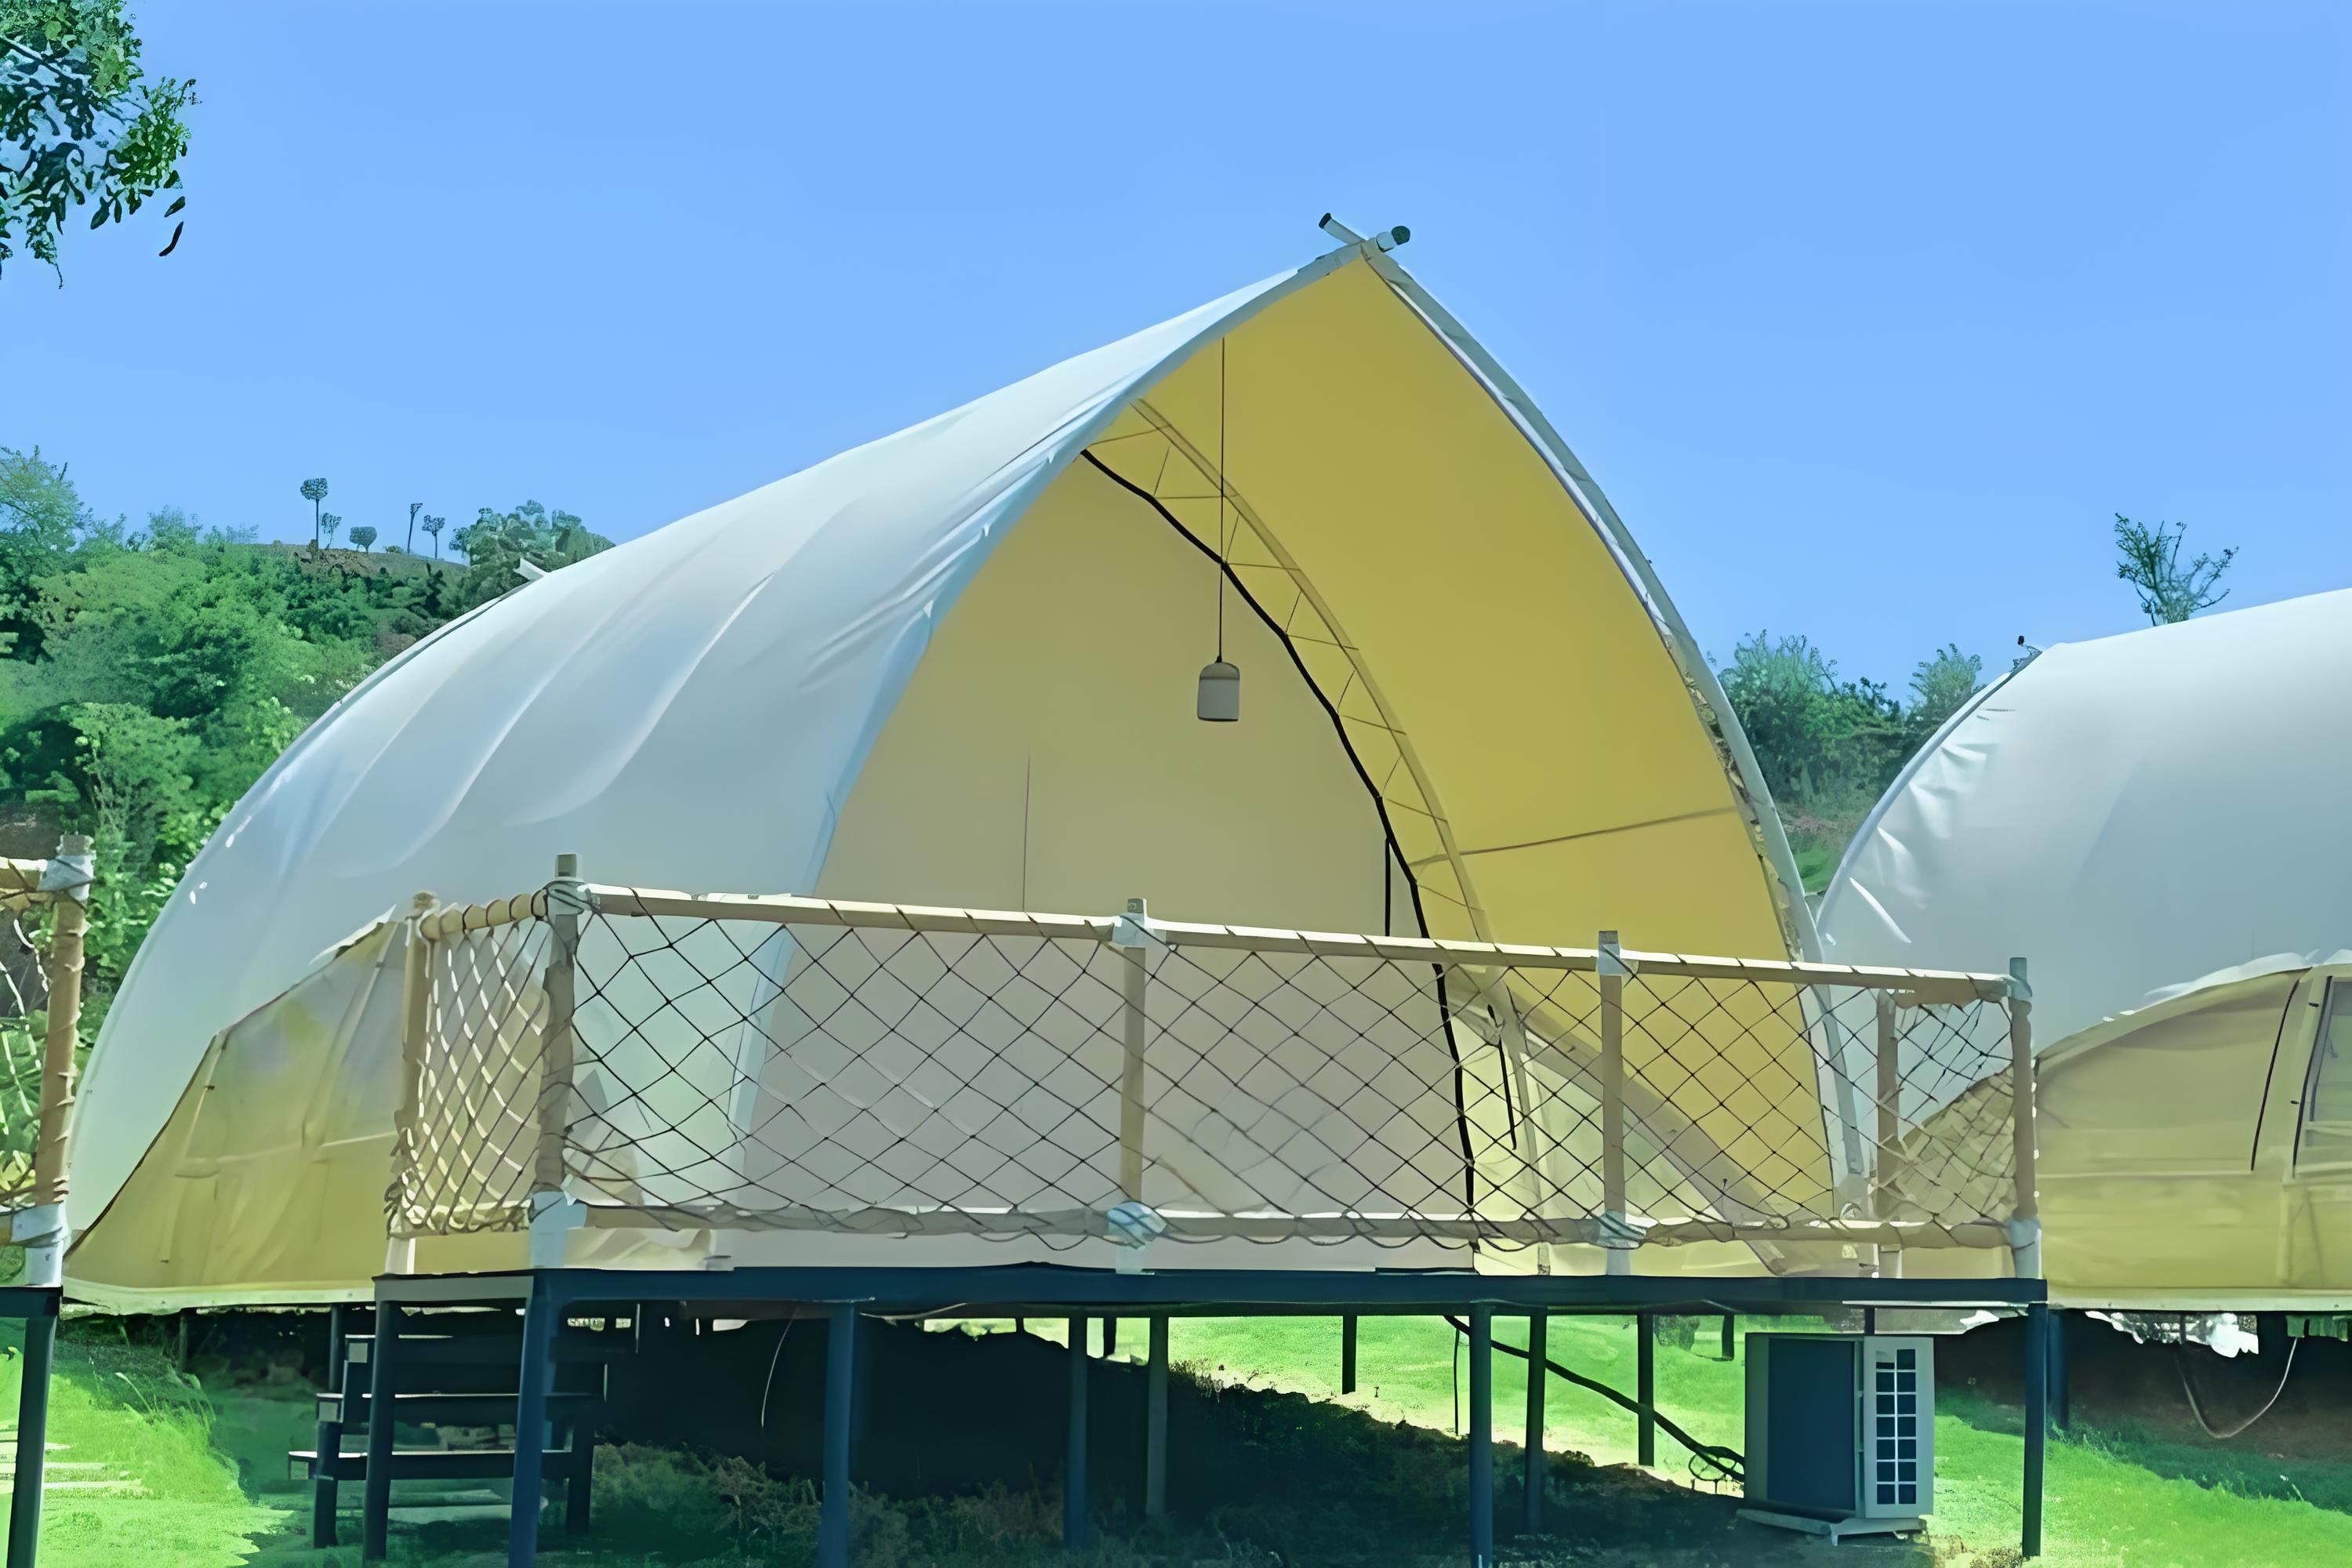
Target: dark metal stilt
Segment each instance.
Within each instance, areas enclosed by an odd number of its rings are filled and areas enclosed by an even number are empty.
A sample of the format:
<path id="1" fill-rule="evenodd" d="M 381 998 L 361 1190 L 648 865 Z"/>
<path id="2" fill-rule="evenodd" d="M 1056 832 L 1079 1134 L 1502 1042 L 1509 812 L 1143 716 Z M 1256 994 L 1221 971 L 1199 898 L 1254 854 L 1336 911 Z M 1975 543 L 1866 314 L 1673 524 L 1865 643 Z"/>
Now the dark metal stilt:
<path id="1" fill-rule="evenodd" d="M 1158 1518 L 1164 1512 L 1166 1487 L 1168 1379 L 1170 1320 L 1162 1313 L 1149 1318 L 1144 1515 L 1148 1519 Z"/>
<path id="2" fill-rule="evenodd" d="M 58 1323 L 56 1300 L 52 1297 L 46 1310 L 32 1311 L 24 1321 L 24 1348 L 16 1447 L 16 1465 L 6 1549 L 6 1568 L 34 1568 L 37 1550 L 46 1458 L 46 1433 L 55 1336 Z"/>
<path id="3" fill-rule="evenodd" d="M 1637 1403 L 1640 1408 L 1637 1419 L 1637 1462 L 1645 1467 L 1654 1465 L 1656 1448 L 1654 1411 L 1655 1402 L 1655 1323 L 1652 1315 L 1645 1313 L 1637 1316 Z"/>
<path id="4" fill-rule="evenodd" d="M 1737 1359 L 1737 1315 L 1727 1313 L 1723 1319 L 1721 1330 L 1721 1357 L 1727 1363 Z"/>
<path id="5" fill-rule="evenodd" d="M 329 1308 L 325 1387 L 330 1390 L 340 1389 L 346 1335 L 345 1304 L 336 1302 Z"/>
<path id="6" fill-rule="evenodd" d="M 2053 1308 L 2049 1328 L 2049 1397 L 2053 1427 L 2063 1432 L 2071 1428 L 2071 1402 L 2066 1313 L 2061 1309 Z"/>
<path id="7" fill-rule="evenodd" d="M 849 1568 L 851 1484 L 851 1437 L 854 1423 L 855 1373 L 859 1326 L 856 1306 L 841 1302 L 830 1308 L 824 1424 L 824 1474 L 816 1568 Z"/>
<path id="8" fill-rule="evenodd" d="M 362 1557 L 364 1562 L 383 1562 L 387 1552 L 389 1494 L 395 1427 L 394 1415 L 398 1361 L 398 1344 L 404 1311 L 395 1302 L 379 1300 L 374 1315 L 374 1332 L 370 1345 L 369 1373 L 370 1391 L 366 1472 L 363 1482 Z"/>
<path id="9" fill-rule="evenodd" d="M 2027 1559 L 2042 1554 L 2043 1485 L 2047 1421 L 2047 1384 L 2051 1355 L 2048 1343 L 2050 1324 L 2048 1307 L 2035 1302 L 2027 1308 L 2026 1359 L 2021 1552 Z"/>
<path id="10" fill-rule="evenodd" d="M 548 1415 L 555 1325 L 560 1310 L 543 1282 L 535 1285 L 524 1310 L 515 1433 L 515 1454 L 509 1512 L 509 1568 L 531 1568 L 536 1562 L 538 1528 L 544 1497 L 544 1455 L 549 1438 Z M 386 1426 L 390 1425 L 388 1405 L 383 1410 Z M 376 1428 L 372 1409 L 371 1437 Z"/>
<path id="11" fill-rule="evenodd" d="M 1110 1359 L 1116 1352 L 1118 1321 L 1116 1316 L 1108 1316 L 1103 1319 L 1102 1345 L 1102 1354 L 1105 1359 Z"/>
<path id="12" fill-rule="evenodd" d="M 1068 1319 L 1068 1401 L 1067 1449 L 1064 1479 L 1064 1541 L 1067 1550 L 1083 1550 L 1089 1542 L 1087 1489 L 1087 1408 L 1089 1362 L 1087 1351 L 1088 1322 L 1083 1316 Z"/>
<path id="13" fill-rule="evenodd" d="M 1544 1434 L 1546 1396 L 1548 1382 L 1548 1314 L 1540 1309 L 1530 1312 L 1528 1331 L 1528 1379 L 1524 1466 L 1524 1530 L 1531 1535 L 1542 1532 L 1547 1462 Z"/>
<path id="14" fill-rule="evenodd" d="M 1492 1425 L 1492 1308 L 1475 1305 L 1470 1310 L 1469 1372 L 1468 1486 L 1473 1568 L 1488 1568 L 1495 1556 Z"/>
<path id="15" fill-rule="evenodd" d="M 1357 1388 L 1359 1320 L 1353 1313 L 1341 1317 L 1341 1363 L 1339 1393 L 1351 1395 Z"/>

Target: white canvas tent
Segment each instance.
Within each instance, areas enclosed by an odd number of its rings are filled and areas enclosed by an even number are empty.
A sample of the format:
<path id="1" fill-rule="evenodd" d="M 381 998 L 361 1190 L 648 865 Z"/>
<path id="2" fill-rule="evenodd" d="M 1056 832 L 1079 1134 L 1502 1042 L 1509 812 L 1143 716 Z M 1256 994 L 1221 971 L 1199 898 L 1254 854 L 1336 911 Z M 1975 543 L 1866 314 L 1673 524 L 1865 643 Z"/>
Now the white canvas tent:
<path id="1" fill-rule="evenodd" d="M 456 903 L 539 886 L 560 850 L 602 880 L 984 908 L 1110 911 L 1141 893 L 1158 916 L 1308 929 L 1584 943 L 1604 923 L 1653 948 L 1786 959 L 1812 941 L 1784 842 L 1727 707 L 1644 562 L 1588 475 L 1500 367 L 1373 241 L 1335 253 L 525 586 L 405 651 L 316 725 L 261 780 L 189 870 L 110 1014 L 79 1105 L 72 1289 L 115 1304 L 335 1299 L 361 1293 L 383 1258 L 385 1159 L 396 1100 L 384 975 L 399 972 L 396 931 L 370 925 L 423 889 Z M 1241 723 L 1195 721 L 1194 676 L 1221 646 L 1244 676 Z M 420 1243 L 419 1269 L 516 1262 L 517 1237 Z M 729 1250 L 740 1260 L 755 1239 L 641 1236 L 625 1245 Z M 1811 1079 L 1786 1110 L 1821 1133 Z"/>
<path id="2" fill-rule="evenodd" d="M 2344 781 L 2352 774 L 2352 592 L 2334 592 L 2051 650 L 1978 695 L 1910 764 L 1863 826 L 1817 910 L 1824 956 L 1842 963 L 1999 966 L 2013 952 L 2032 955 L 2036 1042 L 2045 1054 L 2041 1129 L 2044 1266 L 2055 1299 L 2083 1306 L 2259 1307 L 2352 1302 L 2352 1215 L 2320 1199 L 2335 1174 L 2300 1155 L 2295 1119 L 2321 1114 L 2302 1089 L 2328 956 L 2352 941 L 2352 813 L 2343 810 Z"/>

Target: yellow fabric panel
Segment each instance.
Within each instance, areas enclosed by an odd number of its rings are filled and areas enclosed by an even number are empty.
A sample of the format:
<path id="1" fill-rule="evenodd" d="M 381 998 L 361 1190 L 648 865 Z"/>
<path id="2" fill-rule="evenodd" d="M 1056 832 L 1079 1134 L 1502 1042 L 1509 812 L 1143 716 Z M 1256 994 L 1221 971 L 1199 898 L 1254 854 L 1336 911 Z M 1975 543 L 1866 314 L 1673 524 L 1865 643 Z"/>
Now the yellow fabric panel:
<path id="1" fill-rule="evenodd" d="M 1368 267 L 1352 267 L 1274 307 L 1173 374 L 1142 405 L 1160 441 L 1126 421 L 1097 455 L 1234 562 L 1235 580 L 1284 626 L 1309 675 L 1341 713 L 1348 742 L 1373 780 L 1434 934 L 1587 945 L 1606 927 L 1637 948 L 1783 957 L 1788 948 L 1760 853 L 1721 757 L 1646 609 L 1615 559 L 1538 454 L 1465 369 Z M 1831 1173 L 1811 1054 L 1791 1030 L 1754 1032 L 1737 1006 L 1716 1016 L 1711 1057 L 1651 1134 L 1683 1160 L 1682 1188 L 1743 1176 L 1748 1199 L 1823 1207 Z M 1500 1084 L 1472 1082 L 1473 1143 L 1496 1152 Z M 1637 1077 L 1662 1047 L 1633 1022 L 1628 1061 Z M 1500 1214 L 1508 1194 L 1489 1181 L 1481 1207 Z M 1512 1163 L 1496 1156 L 1480 1163 L 1507 1177 Z"/>
<path id="2" fill-rule="evenodd" d="M 2166 1016 L 2043 1069 L 2035 1109 L 2048 1148 L 2042 1169 L 2045 1177 L 2061 1180 L 2115 1173 L 2175 1176 L 2206 1172 L 2233 1177 L 2252 1172 L 2254 1138 L 2289 999 L 2301 975 L 2291 973 L 2225 989 L 2210 1004 Z"/>
<path id="3" fill-rule="evenodd" d="M 837 826 L 817 889 L 822 897 L 1106 914 L 1143 895 L 1158 917 L 1339 930 L 1379 931 L 1387 907 L 1386 845 L 1374 809 L 1324 710 L 1276 638 L 1236 599 L 1225 606 L 1226 656 L 1244 670 L 1241 723 L 1204 724 L 1194 714 L 1197 672 L 1215 653 L 1215 565 L 1146 505 L 1083 461 L 1062 474 L 1011 532 L 948 614 L 869 756 Z"/>
<path id="4" fill-rule="evenodd" d="M 1762 894 L 1747 905 L 1730 898 L 1711 906 L 1694 900 L 1690 882 L 1673 873 L 1671 868 L 1715 868 L 1715 884 L 1735 879 L 1738 867 L 1756 865 L 1752 838 L 1742 816 L 1727 804 L 1704 815 L 1656 823 L 1637 830 L 1596 833 L 1466 857 L 1470 875 L 1489 910 L 1537 907 L 1569 897 L 1567 888 L 1593 910 L 1612 911 L 1604 926 L 1619 931 L 1622 944 L 1630 949 L 1714 954 L 1738 952 L 1738 943 L 1753 939 Z M 1577 947 L 1591 945 L 1601 926 L 1538 939 Z"/>
<path id="5" fill-rule="evenodd" d="M 1461 849 L 1476 850 L 1615 827 L 1652 843 L 1646 825 L 1735 806 L 1721 761 L 1650 617 L 1609 550 L 1537 452 L 1444 345 L 1366 265 L 1354 265 L 1274 306 L 1177 371 L 1149 400 L 1214 464 L 1219 446 L 1220 358 L 1224 379 L 1223 466 L 1232 485 L 1275 531 L 1364 654 L 1430 772 Z M 1786 943 L 1753 846 L 1720 856 L 1715 844 L 1670 834 L 1655 839 L 1648 878 L 1675 890 L 1645 941 L 1664 947 L 1781 957 Z M 1492 931 L 1501 940 L 1581 941 L 1590 930 L 1629 923 L 1601 900 L 1614 889 L 1566 882 L 1533 894 L 1532 878 L 1505 901 L 1479 888 Z"/>
<path id="6" fill-rule="evenodd" d="M 2294 1301 L 2322 1310 L 2352 1306 L 2352 1203 L 2342 1182 L 2297 1180 L 2287 1163 L 2312 1048 L 2321 974 L 2294 970 L 2219 987 L 2084 1031 L 2042 1060 L 2037 1093 L 2038 1170 L 2043 1264 L 2054 1300 L 2070 1306 L 2209 1310 L 2259 1309 Z M 2008 1113 L 2006 1079 L 1981 1085 L 1943 1112 L 1943 1124 L 1971 1118 L 1999 1127 Z M 1999 1255 L 1946 1252 L 1912 1271 L 1958 1276 L 2000 1272 Z"/>
<path id="7" fill-rule="evenodd" d="M 403 969 L 397 927 L 375 926 L 288 993 L 216 1037 L 171 1119 L 115 1201 L 71 1249 L 66 1272 L 76 1297 L 130 1309 L 170 1304 L 365 1299 L 385 1257 L 384 1200 L 394 1116 L 399 1099 L 398 1009 Z M 514 1267 L 523 1260 L 518 1237 L 438 1239 L 419 1250 L 439 1268 Z"/>

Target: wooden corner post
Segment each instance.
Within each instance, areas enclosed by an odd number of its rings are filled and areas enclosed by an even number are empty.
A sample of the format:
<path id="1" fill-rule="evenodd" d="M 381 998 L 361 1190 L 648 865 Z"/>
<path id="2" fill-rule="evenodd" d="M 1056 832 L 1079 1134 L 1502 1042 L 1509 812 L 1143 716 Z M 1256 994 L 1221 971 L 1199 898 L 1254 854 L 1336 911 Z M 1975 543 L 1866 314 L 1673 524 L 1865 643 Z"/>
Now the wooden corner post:
<path id="1" fill-rule="evenodd" d="M 1604 931 L 1598 933 L 1596 975 L 1599 994 L 1601 1054 L 1601 1117 L 1604 1245 L 1607 1249 L 1606 1273 L 1627 1276 L 1633 1273 L 1625 1160 L 1623 1028 L 1623 995 L 1625 970 L 1617 931 Z"/>
<path id="2" fill-rule="evenodd" d="M 41 889 L 48 896 L 52 911 L 52 941 L 47 963 L 47 1009 L 31 1200 L 36 1209 L 62 1205 L 66 1196 L 68 1123 L 74 1099 L 89 894 L 93 873 L 92 839 L 85 835 L 66 835 L 42 875 Z"/>
<path id="3" fill-rule="evenodd" d="M 1895 1217 L 1898 1182 L 1902 1173 L 1902 1157 L 1899 1146 L 1901 1080 L 1896 1009 L 1893 994 L 1883 989 L 1875 992 L 1875 1081 L 1876 1118 L 1873 1218 L 1890 1224 Z M 1881 1278 L 1900 1278 L 1903 1272 L 1901 1249 L 1882 1244 L 1878 1251 Z"/>
<path id="4" fill-rule="evenodd" d="M 2030 1016 L 2032 996 L 2026 958 L 2011 958 L 2007 1005 L 2011 1049 L 2013 1157 L 2015 1196 L 2010 1228 L 2014 1276 L 2035 1279 L 2042 1276 L 2041 1235 L 2038 1209 L 2035 1111 L 2036 1088 Z"/>
<path id="5" fill-rule="evenodd" d="M 565 1154 L 575 1072 L 576 957 L 584 895 L 580 884 L 577 854 L 558 854 L 554 876 L 547 890 L 544 911 L 551 936 L 542 985 L 547 1005 L 542 1033 L 536 1144 L 530 1194 L 531 1262 L 534 1268 L 562 1265 L 565 1234 L 581 1216 L 564 1200 Z"/>
<path id="6" fill-rule="evenodd" d="M 413 1271 L 414 1238 L 401 1233 L 412 1217 L 425 1183 L 425 1172 L 434 1154 L 426 1146 L 422 1101 L 433 1024 L 432 997 L 433 977 L 430 940 L 425 933 L 424 918 L 438 906 L 435 894 L 421 890 L 413 896 L 406 923 L 400 1023 L 402 1064 L 400 1101 L 394 1111 L 394 1185 L 400 1197 L 392 1215 L 393 1233 L 388 1238 L 384 1272 L 396 1275 Z"/>
<path id="7" fill-rule="evenodd" d="M 1127 900 L 1125 911 L 1113 924 L 1112 944 L 1122 959 L 1124 1058 L 1121 1085 L 1118 1184 L 1123 1199 L 1133 1204 L 1144 1201 L 1145 1058 L 1148 1034 L 1149 922 L 1147 900 L 1137 898 Z"/>

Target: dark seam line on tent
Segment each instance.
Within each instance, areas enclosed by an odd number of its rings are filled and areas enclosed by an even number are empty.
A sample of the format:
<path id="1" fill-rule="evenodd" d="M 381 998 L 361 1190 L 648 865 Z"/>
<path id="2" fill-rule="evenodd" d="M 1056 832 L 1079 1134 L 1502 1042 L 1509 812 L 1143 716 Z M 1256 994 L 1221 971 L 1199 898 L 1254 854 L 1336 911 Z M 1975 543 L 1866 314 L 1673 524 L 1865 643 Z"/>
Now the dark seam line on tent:
<path id="1" fill-rule="evenodd" d="M 1234 573 L 1231 563 L 1217 557 L 1153 495 L 1117 472 L 1088 449 L 1080 454 L 1099 472 L 1153 510 L 1184 540 L 1217 563 L 1239 597 L 1274 635 L 1291 658 L 1303 681 L 1329 716 L 1340 745 L 1372 800 L 1391 852 L 1406 873 L 1416 920 L 1425 936 L 1428 929 L 1418 879 L 1403 856 L 1389 817 L 1387 802 L 1375 785 L 1348 736 L 1337 709 L 1314 679 L 1290 638 Z M 1444 967 L 1433 964 L 1454 1074 L 1457 1128 L 1465 1173 L 1466 1214 L 1476 1215 L 1475 1162 L 1466 1114 L 1466 1080 L 1453 1026 L 1453 1015 Z M 1516 1128 L 1517 1117 L 1511 1105 L 1506 1071 L 1507 1123 Z"/>
<path id="2" fill-rule="evenodd" d="M 2292 1014 L 2299 985 L 2289 984 L 2273 1044 L 2273 1051 L 2266 1070 L 2263 1094 L 2258 1101 L 2257 1119 L 2249 1154 L 2249 1173 L 2255 1171 L 2261 1137 L 2266 1113 L 2268 1099 L 2274 1079 L 2279 1053 L 2283 1047 L 2284 1030 L 2288 1018 Z M 2326 982 L 2323 982 L 2321 1002 L 2325 1000 Z"/>
<path id="3" fill-rule="evenodd" d="M 1508 844 L 1456 850 L 1461 858 L 1546 847 L 1663 826 L 1674 825 L 1737 812 L 1737 806 L 1726 805 L 1683 813 L 1663 817 Z"/>

